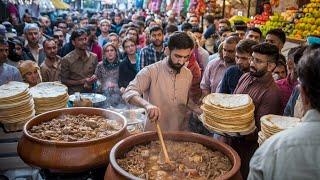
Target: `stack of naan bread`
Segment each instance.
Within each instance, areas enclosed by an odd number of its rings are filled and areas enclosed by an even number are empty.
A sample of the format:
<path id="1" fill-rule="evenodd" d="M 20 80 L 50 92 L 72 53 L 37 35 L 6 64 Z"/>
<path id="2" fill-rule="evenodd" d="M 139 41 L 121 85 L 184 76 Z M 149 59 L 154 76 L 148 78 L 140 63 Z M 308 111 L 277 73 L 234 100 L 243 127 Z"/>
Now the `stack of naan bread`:
<path id="1" fill-rule="evenodd" d="M 262 117 L 261 116 L 260 122 L 261 120 L 261 130 L 258 134 L 258 142 L 260 145 L 267 139 L 273 135 L 286 129 L 294 127 L 300 123 L 300 119 L 298 118 L 290 117 L 275 115 L 266 115 Z"/>
<path id="2" fill-rule="evenodd" d="M 213 93 L 206 96 L 203 100 L 203 104 L 201 108 L 204 112 L 202 118 L 204 125 L 210 130 L 218 132 L 231 133 L 236 133 L 247 132 L 255 129 L 254 112 L 254 105 L 252 100 L 249 95 L 243 94 L 231 94 Z"/>
<path id="3" fill-rule="evenodd" d="M 30 89 L 31 94 L 33 97 L 35 104 L 35 106 L 36 114 L 40 114 L 49 111 L 67 107 L 67 103 L 69 98 L 68 91 L 67 87 L 66 86 L 56 82 L 44 82 L 38 84 Z"/>
<path id="4" fill-rule="evenodd" d="M 8 83 L 0 86 L 0 122 L 3 124 L 6 131 L 17 131 L 22 129 L 24 124 L 29 120 L 35 115 L 34 102 L 31 95 L 29 91 L 29 84 L 24 83 L 20 82 L 12 81 Z"/>

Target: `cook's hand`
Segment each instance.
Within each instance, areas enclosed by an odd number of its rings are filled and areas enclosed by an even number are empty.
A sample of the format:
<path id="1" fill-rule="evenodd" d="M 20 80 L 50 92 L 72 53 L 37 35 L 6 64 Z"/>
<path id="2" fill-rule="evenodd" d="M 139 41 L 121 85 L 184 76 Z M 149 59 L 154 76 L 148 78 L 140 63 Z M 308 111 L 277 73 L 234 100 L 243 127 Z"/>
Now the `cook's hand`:
<path id="1" fill-rule="evenodd" d="M 152 121 L 155 121 L 159 119 L 160 113 L 160 109 L 157 107 L 151 104 L 149 104 L 145 106 L 145 108 L 148 114 L 148 118 Z"/>

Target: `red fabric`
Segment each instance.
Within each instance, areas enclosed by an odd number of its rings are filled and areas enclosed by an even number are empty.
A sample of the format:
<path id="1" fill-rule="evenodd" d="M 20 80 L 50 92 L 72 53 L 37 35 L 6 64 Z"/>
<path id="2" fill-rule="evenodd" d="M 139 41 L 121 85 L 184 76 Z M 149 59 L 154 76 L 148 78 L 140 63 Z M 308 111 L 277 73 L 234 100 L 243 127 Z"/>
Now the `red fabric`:
<path id="1" fill-rule="evenodd" d="M 298 83 L 298 81 L 292 82 L 290 81 L 290 77 L 288 76 L 287 78 L 276 81 L 276 83 L 280 91 L 281 95 L 281 112 L 283 112 L 290 97 L 293 91 L 293 90 Z"/>
<path id="2" fill-rule="evenodd" d="M 139 46 L 143 48 L 144 47 L 146 46 L 146 34 L 144 33 L 141 35 L 139 35 Z"/>
<path id="3" fill-rule="evenodd" d="M 191 55 L 190 60 L 189 58 L 189 63 L 187 67 L 191 72 L 193 76 L 192 83 L 191 87 L 189 91 L 189 95 L 194 102 L 195 103 L 199 103 L 199 101 L 201 97 L 201 91 L 200 87 L 201 77 L 201 69 L 197 61 L 196 62 L 196 57 L 194 51 Z"/>
<path id="4" fill-rule="evenodd" d="M 99 62 L 103 61 L 102 60 L 102 55 L 103 51 L 102 53 L 102 47 L 97 43 L 95 43 L 92 45 L 91 52 L 97 55 L 98 61 Z"/>

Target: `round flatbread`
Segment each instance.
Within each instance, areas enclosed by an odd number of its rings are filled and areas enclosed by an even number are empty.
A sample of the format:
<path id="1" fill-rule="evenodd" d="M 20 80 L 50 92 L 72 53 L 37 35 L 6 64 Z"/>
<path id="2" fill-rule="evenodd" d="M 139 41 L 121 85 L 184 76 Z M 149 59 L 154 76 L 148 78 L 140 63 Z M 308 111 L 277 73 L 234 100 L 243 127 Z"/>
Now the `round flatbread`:
<path id="1" fill-rule="evenodd" d="M 11 81 L 7 83 L 0 86 L 0 100 L 5 100 L 13 98 L 18 97 L 22 94 L 26 93 L 27 89 L 29 88 L 29 84 L 21 82 L 13 81 Z"/>
<path id="2" fill-rule="evenodd" d="M 42 82 L 44 83 L 40 83 L 30 89 L 30 91 L 34 99 L 45 98 L 56 98 L 60 96 L 63 96 L 68 93 L 67 92 L 68 90 L 66 86 L 62 84 L 54 82 Z"/>
<path id="3" fill-rule="evenodd" d="M 214 94 L 210 94 L 209 98 L 211 104 L 216 106 L 228 109 L 237 108 L 249 105 L 250 103 L 250 96 L 245 94 L 228 94 L 216 93 L 212 93 Z"/>

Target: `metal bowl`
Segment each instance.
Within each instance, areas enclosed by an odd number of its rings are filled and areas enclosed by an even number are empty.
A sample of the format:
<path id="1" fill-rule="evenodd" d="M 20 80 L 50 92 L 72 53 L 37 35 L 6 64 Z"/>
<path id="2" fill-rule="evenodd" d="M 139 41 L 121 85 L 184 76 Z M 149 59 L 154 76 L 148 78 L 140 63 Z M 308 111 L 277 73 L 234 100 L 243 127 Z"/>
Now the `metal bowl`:
<path id="1" fill-rule="evenodd" d="M 90 100 L 93 104 L 93 107 L 102 107 L 104 104 L 106 100 L 106 96 L 102 95 L 103 94 L 89 93 L 81 93 L 80 95 L 84 98 L 86 98 Z M 69 96 L 69 101 L 71 101 L 73 103 L 75 100 L 76 99 L 75 94 Z"/>

